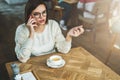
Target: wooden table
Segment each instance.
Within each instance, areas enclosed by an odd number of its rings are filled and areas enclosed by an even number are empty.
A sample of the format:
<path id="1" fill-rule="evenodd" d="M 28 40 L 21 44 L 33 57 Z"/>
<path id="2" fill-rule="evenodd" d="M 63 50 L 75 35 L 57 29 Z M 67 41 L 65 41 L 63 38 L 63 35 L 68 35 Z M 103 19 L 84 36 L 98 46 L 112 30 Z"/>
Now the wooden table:
<path id="1" fill-rule="evenodd" d="M 31 70 L 34 73 L 38 80 L 120 80 L 120 76 L 113 71 L 108 67 L 105 65 L 100 61 L 93 56 L 83 48 L 82 47 L 78 47 L 76 48 L 72 48 L 68 54 L 54 53 L 47 55 L 37 57 L 33 57 L 26 63 L 21 63 L 18 61 L 7 63 L 6 62 L 6 66 L 10 79 L 12 79 L 12 75 L 13 75 L 10 65 L 12 63 L 17 63 L 20 67 L 20 71 L 22 72 Z M 65 66 L 61 68 L 54 69 L 47 66 L 46 64 L 46 60 L 52 55 L 55 55 L 53 54 L 61 55 L 66 62 Z"/>

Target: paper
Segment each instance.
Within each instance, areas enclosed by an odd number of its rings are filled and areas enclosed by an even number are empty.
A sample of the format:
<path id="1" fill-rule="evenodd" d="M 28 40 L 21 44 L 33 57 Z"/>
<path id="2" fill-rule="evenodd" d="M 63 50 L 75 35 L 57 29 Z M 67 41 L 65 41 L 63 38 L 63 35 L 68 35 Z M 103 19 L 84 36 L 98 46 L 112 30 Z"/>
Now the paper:
<path id="1" fill-rule="evenodd" d="M 32 72 L 27 72 L 22 74 L 21 75 L 22 79 L 25 80 L 37 80 L 35 77 Z"/>

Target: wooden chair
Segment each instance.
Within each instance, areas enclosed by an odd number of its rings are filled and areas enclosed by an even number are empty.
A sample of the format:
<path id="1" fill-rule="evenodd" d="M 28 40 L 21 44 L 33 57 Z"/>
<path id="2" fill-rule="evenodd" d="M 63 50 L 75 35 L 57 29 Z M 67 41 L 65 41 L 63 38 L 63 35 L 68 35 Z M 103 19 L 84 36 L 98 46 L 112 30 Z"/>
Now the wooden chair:
<path id="1" fill-rule="evenodd" d="M 60 20 L 62 18 L 63 14 L 62 15 L 63 11 L 64 8 L 60 7 L 58 4 L 58 0 L 52 0 L 53 7 L 53 11 L 54 17 L 55 18 L 58 20 Z"/>
<path id="2" fill-rule="evenodd" d="M 97 42 L 96 41 L 95 38 L 96 40 L 96 28 L 97 28 L 99 24 L 106 23 L 108 28 L 109 22 L 108 24 L 109 15 L 109 5 L 110 3 L 109 2 L 111 1 L 107 0 L 97 0 L 91 12 L 85 9 L 82 9 L 82 11 L 87 11 L 89 13 L 94 15 L 96 17 L 94 18 L 85 18 L 83 15 L 79 14 L 77 15 L 80 17 L 78 17 L 81 22 L 82 20 L 83 27 L 85 28 L 89 28 L 91 32 L 92 30 L 93 32 L 93 43 Z M 100 17 L 97 16 L 101 14 L 105 15 L 104 16 L 100 18 Z"/>

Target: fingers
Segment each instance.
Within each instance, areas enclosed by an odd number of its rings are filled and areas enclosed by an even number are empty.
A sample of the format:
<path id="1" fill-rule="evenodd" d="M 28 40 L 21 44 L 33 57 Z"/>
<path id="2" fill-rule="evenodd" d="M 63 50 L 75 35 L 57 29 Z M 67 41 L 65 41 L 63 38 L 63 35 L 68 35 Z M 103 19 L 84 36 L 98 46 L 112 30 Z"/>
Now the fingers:
<path id="1" fill-rule="evenodd" d="M 82 34 L 83 34 L 84 30 L 82 25 L 80 26 L 78 26 L 73 28 L 69 31 L 69 35 L 76 37 Z"/>
<path id="2" fill-rule="evenodd" d="M 76 29 L 77 30 L 73 30 L 73 34 L 76 34 L 80 32 L 80 30 Z"/>
<path id="3" fill-rule="evenodd" d="M 31 24 L 35 24 L 36 22 L 37 21 L 33 18 L 32 18 L 28 20 L 28 23 Z"/>
<path id="4" fill-rule="evenodd" d="M 82 26 L 80 29 L 80 33 L 83 34 L 84 32 L 84 30 Z"/>
<path id="5" fill-rule="evenodd" d="M 81 34 L 84 32 L 83 25 L 79 26 L 78 25 L 77 30 L 79 30 Z"/>
<path id="6" fill-rule="evenodd" d="M 37 28 L 37 24 L 35 19 L 31 16 L 30 16 L 28 20 L 27 24 L 26 24 L 30 32 L 30 34 L 34 34 L 35 28 L 36 26 Z"/>
<path id="7" fill-rule="evenodd" d="M 78 33 L 83 33 L 84 31 L 83 26 L 79 26 L 75 28 L 74 31 L 76 31 Z"/>
<path id="8" fill-rule="evenodd" d="M 28 18 L 27 26 L 32 27 L 37 26 L 36 23 L 36 21 L 31 15 L 29 19 Z"/>
<path id="9" fill-rule="evenodd" d="M 81 34 L 79 30 L 74 30 L 73 32 L 73 36 L 76 37 L 80 35 Z"/>

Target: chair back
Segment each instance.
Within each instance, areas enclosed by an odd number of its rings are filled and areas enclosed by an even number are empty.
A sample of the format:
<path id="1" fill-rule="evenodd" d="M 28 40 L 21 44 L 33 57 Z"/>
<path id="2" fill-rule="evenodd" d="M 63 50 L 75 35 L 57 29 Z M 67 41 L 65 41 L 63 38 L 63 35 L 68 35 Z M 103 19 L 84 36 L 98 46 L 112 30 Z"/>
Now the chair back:
<path id="1" fill-rule="evenodd" d="M 80 14 L 79 15 L 79 19 L 83 21 L 84 22 L 88 23 L 93 24 L 96 22 L 97 23 L 95 24 L 100 23 L 106 22 L 107 19 L 108 21 L 109 15 L 110 1 L 108 0 L 97 0 L 94 6 L 93 7 L 92 11 L 88 11 L 85 9 L 82 10 L 89 12 L 88 13 L 95 15 L 94 16 L 96 17 L 94 18 L 87 18 Z M 98 17 L 98 16 L 102 16 L 103 17 Z"/>
<path id="2" fill-rule="evenodd" d="M 91 29 L 92 32 L 93 30 L 93 43 L 97 42 L 96 41 L 95 37 L 96 39 L 96 28 L 99 26 L 101 26 L 99 25 L 105 23 L 107 28 L 109 27 L 109 21 L 108 23 L 109 19 L 109 12 L 110 8 L 109 10 L 110 6 L 110 0 L 97 0 L 93 7 L 92 11 L 90 11 L 83 9 L 85 11 L 95 16 L 93 17 L 95 18 L 89 18 L 91 17 L 87 18 L 89 17 L 85 17 L 79 14 L 79 18 L 82 22 L 83 23 L 83 27 L 87 29 L 85 30 L 90 29 Z"/>
<path id="3" fill-rule="evenodd" d="M 110 5 L 110 1 L 108 0 L 97 0 L 93 8 L 92 13 L 96 15 L 105 14 L 107 15 L 109 12 Z"/>
<path id="4" fill-rule="evenodd" d="M 56 6 L 58 5 L 58 0 L 52 0 L 53 5 Z"/>

